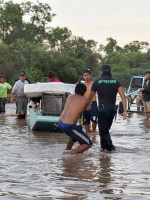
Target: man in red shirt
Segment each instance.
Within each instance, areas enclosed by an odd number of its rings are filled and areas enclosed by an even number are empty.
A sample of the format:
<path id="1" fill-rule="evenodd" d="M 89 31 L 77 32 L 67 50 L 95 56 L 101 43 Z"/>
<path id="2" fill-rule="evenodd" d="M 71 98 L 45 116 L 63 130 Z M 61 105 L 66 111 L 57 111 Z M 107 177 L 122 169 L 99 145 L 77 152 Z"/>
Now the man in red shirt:
<path id="1" fill-rule="evenodd" d="M 55 75 L 51 72 L 49 72 L 47 76 L 47 82 L 62 82 L 60 81 L 53 76 Z"/>

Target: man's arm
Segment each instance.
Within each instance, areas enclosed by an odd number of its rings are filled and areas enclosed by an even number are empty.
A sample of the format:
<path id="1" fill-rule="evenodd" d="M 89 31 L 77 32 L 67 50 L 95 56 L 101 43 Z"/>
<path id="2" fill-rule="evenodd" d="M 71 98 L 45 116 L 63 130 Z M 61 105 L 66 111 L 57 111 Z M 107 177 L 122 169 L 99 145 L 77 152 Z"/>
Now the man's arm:
<path id="1" fill-rule="evenodd" d="M 150 81 L 148 81 L 148 85 L 144 88 L 139 89 L 142 91 L 140 92 L 150 93 Z"/>
<path id="2" fill-rule="evenodd" d="M 11 91 L 10 103 L 13 103 L 14 101 L 14 95 Z"/>
<path id="3" fill-rule="evenodd" d="M 91 102 L 95 94 L 95 92 L 91 90 L 88 97 L 89 101 Z"/>
<path id="4" fill-rule="evenodd" d="M 17 86 L 16 81 L 15 84 L 12 89 L 10 99 L 10 103 L 14 103 L 14 93 L 15 93 L 17 89 L 16 90 Z"/>
<path id="5" fill-rule="evenodd" d="M 88 96 L 88 102 L 89 102 L 87 107 L 86 110 L 90 110 L 91 108 L 91 102 L 95 93 L 96 92 L 91 91 Z"/>
<path id="6" fill-rule="evenodd" d="M 12 89 L 12 87 L 8 82 L 7 87 L 7 89 L 10 90 Z"/>
<path id="7" fill-rule="evenodd" d="M 118 91 L 122 101 L 123 107 L 123 119 L 126 119 L 127 118 L 126 105 L 127 107 L 126 99 L 123 88 L 121 87 L 119 87 Z"/>
<path id="8" fill-rule="evenodd" d="M 91 102 L 97 90 L 97 81 L 94 81 L 92 84 L 90 94 L 89 92 L 88 98 L 90 102 Z"/>

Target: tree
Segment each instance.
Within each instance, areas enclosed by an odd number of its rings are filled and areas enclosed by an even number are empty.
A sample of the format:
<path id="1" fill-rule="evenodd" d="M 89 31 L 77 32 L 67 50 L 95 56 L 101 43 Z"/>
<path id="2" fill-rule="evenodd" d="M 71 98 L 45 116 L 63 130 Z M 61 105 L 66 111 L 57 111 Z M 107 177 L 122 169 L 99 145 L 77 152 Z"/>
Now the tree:
<path id="1" fill-rule="evenodd" d="M 149 43 L 148 42 L 144 42 L 134 41 L 124 46 L 124 51 L 134 52 L 141 51 L 145 51 L 146 49 L 146 52 L 149 46 Z"/>
<path id="2" fill-rule="evenodd" d="M 11 1 L 6 3 L 0 7 L 0 40 L 4 42 L 5 43 L 10 44 L 14 39 L 14 34 L 16 38 L 20 37 L 20 27 L 22 27 L 22 23 L 23 23 L 22 19 L 23 17 L 23 13 L 20 5 L 19 4 L 15 4 Z"/>
<path id="3" fill-rule="evenodd" d="M 95 72 L 99 65 L 100 56 L 97 49 L 97 43 L 93 40 L 87 40 L 87 41 L 81 37 L 72 37 L 71 39 L 67 40 L 64 44 L 63 49 L 62 47 L 61 52 L 66 54 L 77 59 L 82 59 L 85 63 L 85 69 L 90 68 L 92 72 Z"/>
<path id="4" fill-rule="evenodd" d="M 8 45 L 3 43 L 1 44 L 0 45 L 0 75 L 3 74 L 4 74 L 7 80 L 11 81 L 12 77 L 13 76 L 11 75 L 16 73 L 16 71 L 13 61 L 13 55 Z"/>
<path id="5" fill-rule="evenodd" d="M 63 28 L 59 27 L 55 27 L 57 28 L 53 28 L 46 34 L 47 36 L 48 42 L 51 49 L 52 50 L 61 51 L 64 47 L 65 42 L 69 40 L 72 35 L 72 32 L 66 27 Z"/>
<path id="6" fill-rule="evenodd" d="M 84 70 L 90 67 L 94 79 L 99 77 L 100 63 L 111 64 L 112 68 L 112 71 L 116 77 L 120 79 L 123 84 L 127 84 L 131 75 L 140 75 L 150 68 L 150 46 L 148 42 L 133 41 L 123 47 L 118 46 L 117 41 L 111 37 L 107 38 L 107 44 L 98 46 L 96 41 L 92 40 L 86 40 L 82 37 L 73 35 L 71 31 L 66 27 L 58 27 L 54 28 L 50 27 L 50 23 L 55 15 L 52 12 L 49 4 L 44 4 L 39 2 L 35 3 L 29 1 L 19 4 L 9 1 L 5 3 L 3 1 L 0 5 L 0 73 L 4 73 L 9 80 L 13 82 L 21 70 L 25 70 L 31 82 L 42 81 L 46 80 L 46 76 L 49 71 L 52 71 L 61 81 L 74 83 L 81 77 Z"/>
<path id="7" fill-rule="evenodd" d="M 37 3 L 36 4 L 31 2 L 25 2 L 21 4 L 14 3 L 10 1 L 3 4 L 1 4 L 0 11 L 0 40 L 5 43 L 10 44 L 14 42 L 18 39 L 23 39 L 23 38 L 29 41 L 33 41 L 42 42 L 45 38 L 45 33 L 47 28 L 47 24 L 51 22 L 53 17 L 56 15 L 52 13 L 51 12 L 51 8 L 48 4 L 44 4 L 37 1 Z M 28 16 L 28 22 L 25 22 L 24 19 L 27 14 Z"/>

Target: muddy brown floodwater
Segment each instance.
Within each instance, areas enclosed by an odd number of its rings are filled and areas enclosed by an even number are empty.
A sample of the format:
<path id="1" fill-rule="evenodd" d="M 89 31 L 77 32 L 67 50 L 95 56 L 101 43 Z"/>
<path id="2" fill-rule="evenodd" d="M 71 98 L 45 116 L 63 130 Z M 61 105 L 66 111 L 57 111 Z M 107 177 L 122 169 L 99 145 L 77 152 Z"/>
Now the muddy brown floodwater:
<path id="1" fill-rule="evenodd" d="M 75 155 L 65 155 L 63 154 L 68 138 L 62 133 L 36 132 L 31 132 L 28 128 L 26 120 L 17 120 L 16 117 L 8 116 L 0 116 L 0 200 L 57 200 L 131 200 L 150 200 L 150 122 L 146 121 L 143 114 L 130 113 L 127 120 L 123 120 L 121 115 L 118 115 L 116 120 L 113 124 L 111 131 L 112 139 L 117 149 L 115 153 L 105 153 L 100 150 L 99 139 L 99 134 L 95 133 L 90 136 L 94 143 L 93 147 L 83 154 Z M 15 113 L 15 105 L 7 104 L 7 114 Z"/>

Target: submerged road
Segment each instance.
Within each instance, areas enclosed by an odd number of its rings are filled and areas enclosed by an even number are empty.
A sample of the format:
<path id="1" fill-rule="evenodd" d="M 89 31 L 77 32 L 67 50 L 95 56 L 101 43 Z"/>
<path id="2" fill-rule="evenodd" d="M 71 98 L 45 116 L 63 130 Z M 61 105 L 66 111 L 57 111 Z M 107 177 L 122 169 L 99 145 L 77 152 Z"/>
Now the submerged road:
<path id="1" fill-rule="evenodd" d="M 143 114 L 134 113 L 130 113 L 127 120 L 123 121 L 122 116 L 118 115 L 116 120 L 113 124 L 111 131 L 112 139 L 117 149 L 115 153 L 105 153 L 100 150 L 99 139 L 98 133 L 92 133 L 90 136 L 94 143 L 93 147 L 83 154 L 75 155 L 67 155 L 63 154 L 68 138 L 62 133 L 36 132 L 31 132 L 28 128 L 26 120 L 17 120 L 15 116 L 8 116 L 8 114 L 15 114 L 15 105 L 7 104 L 6 109 L 7 111 L 6 116 L 0 116 L 0 196 L 0 200 L 48 200 L 52 199 L 73 200 L 150 200 L 150 122 L 146 121 Z"/>

